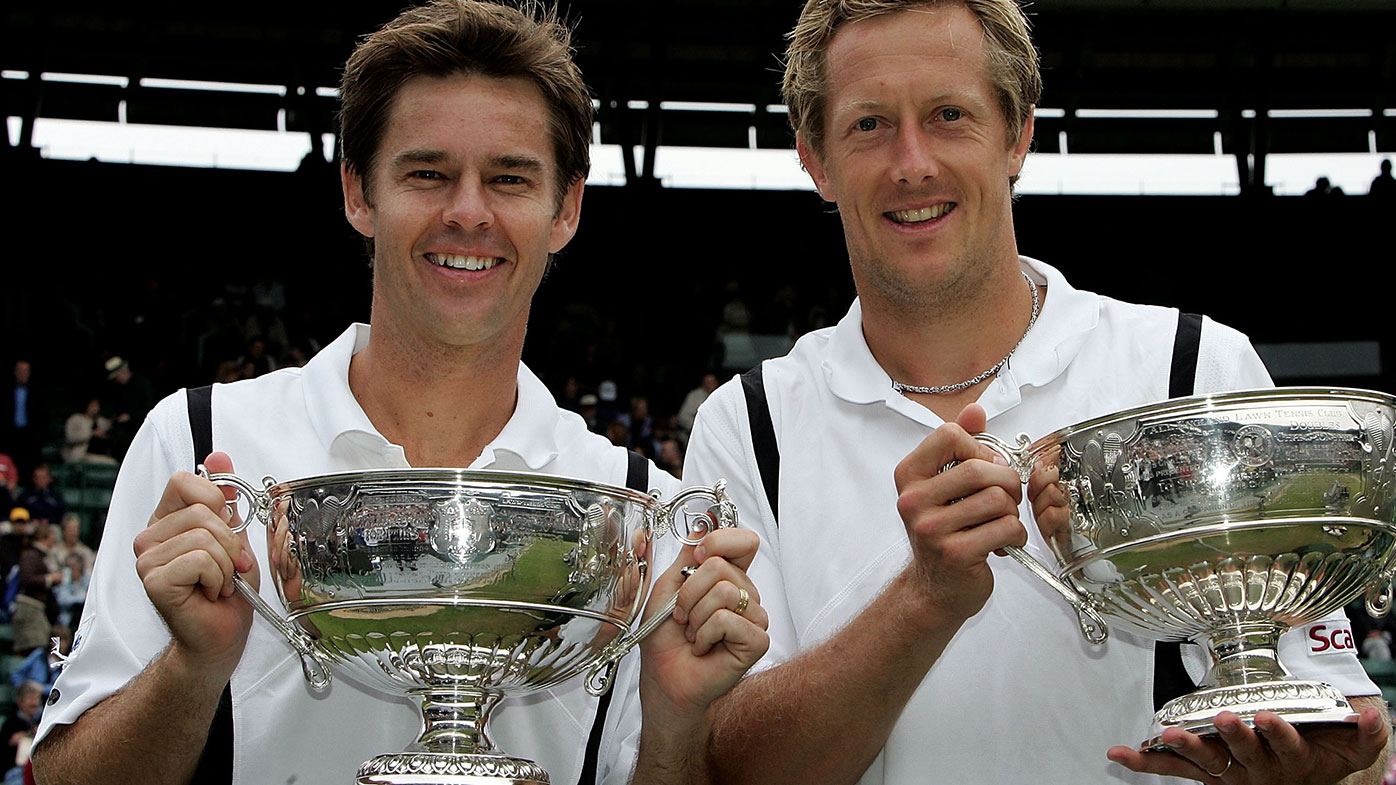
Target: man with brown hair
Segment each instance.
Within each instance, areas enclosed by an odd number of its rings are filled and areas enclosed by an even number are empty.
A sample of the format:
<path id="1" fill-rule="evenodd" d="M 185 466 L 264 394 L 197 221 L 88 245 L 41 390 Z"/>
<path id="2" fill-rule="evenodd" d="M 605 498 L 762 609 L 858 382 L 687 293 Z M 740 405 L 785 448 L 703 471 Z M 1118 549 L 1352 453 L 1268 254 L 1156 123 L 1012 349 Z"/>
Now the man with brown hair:
<path id="1" fill-rule="evenodd" d="M 1119 632 L 1098 649 L 1085 642 L 1066 602 L 1019 565 L 992 555 L 1013 544 L 1047 561 L 1054 558 L 1031 520 L 1046 495 L 1034 485 L 1024 499 L 1017 475 L 969 435 L 976 432 L 1047 434 L 1063 426 L 1170 396 L 1170 360 L 1179 324 L 1196 325 L 1199 345 L 1185 393 L 1270 385 L 1265 369 L 1243 335 L 1207 319 L 1182 319 L 1175 310 L 1127 304 L 1073 288 L 1056 268 L 1019 255 L 1012 219 L 1013 186 L 1027 158 L 1041 82 L 1026 20 L 1015 0 L 809 0 L 789 43 L 784 92 L 801 159 L 823 198 L 838 205 L 858 297 L 839 326 L 803 336 L 791 352 L 714 391 L 698 415 L 684 471 L 690 482 L 723 477 L 763 545 L 750 570 L 770 614 L 771 652 L 719 705 L 711 756 L 724 781 L 760 783 L 1047 783 L 1158 782 L 1151 772 L 1217 783 L 1330 783 L 1374 764 L 1388 739 L 1379 697 L 1350 652 L 1310 654 L 1302 628 L 1282 638 L 1281 654 L 1296 675 L 1323 677 L 1367 708 L 1351 727 L 1308 727 L 1302 736 L 1275 714 L 1257 716 L 1255 732 L 1231 713 L 1216 720 L 1222 736 L 1205 739 L 1170 728 L 1163 738 L 1175 753 L 1143 753 L 1123 746 L 1146 738 L 1153 700 L 1154 643 Z"/>
<path id="2" fill-rule="evenodd" d="M 212 471 L 292 479 L 353 470 L 434 466 L 538 472 L 627 485 L 628 454 L 587 431 L 579 416 L 560 410 L 540 381 L 519 361 L 532 300 L 551 255 L 563 249 L 577 229 L 588 159 L 592 104 L 570 53 L 567 31 L 550 12 L 463 0 L 445 0 L 405 12 L 359 45 L 346 66 L 342 88 L 343 191 L 348 222 L 371 243 L 373 266 L 372 326 L 354 325 L 305 366 L 213 388 L 210 413 L 184 394 L 165 399 L 149 416 L 122 467 L 73 655 L 56 685 L 36 749 L 35 770 L 45 785 L 98 782 L 346 784 L 369 755 L 403 749 L 421 723 L 413 705 L 340 678 L 322 695 L 309 691 L 293 650 L 233 592 L 233 572 L 243 573 L 277 607 L 264 540 L 231 533 L 224 492 L 188 471 L 200 460 Z M 489 728 L 502 749 L 539 762 L 557 785 L 596 781 L 656 783 L 703 781 L 709 705 L 765 651 L 764 612 L 744 571 L 758 543 L 751 531 L 720 530 L 682 552 L 654 585 L 651 596 L 665 599 L 683 586 L 676 612 L 646 640 L 636 694 L 616 695 L 599 736 L 598 706 L 576 679 L 498 707 Z M 196 454 L 194 412 L 202 409 L 219 452 Z M 677 483 L 645 464 L 651 484 L 672 495 Z M 403 775 L 387 774 L 367 782 L 408 782 Z"/>

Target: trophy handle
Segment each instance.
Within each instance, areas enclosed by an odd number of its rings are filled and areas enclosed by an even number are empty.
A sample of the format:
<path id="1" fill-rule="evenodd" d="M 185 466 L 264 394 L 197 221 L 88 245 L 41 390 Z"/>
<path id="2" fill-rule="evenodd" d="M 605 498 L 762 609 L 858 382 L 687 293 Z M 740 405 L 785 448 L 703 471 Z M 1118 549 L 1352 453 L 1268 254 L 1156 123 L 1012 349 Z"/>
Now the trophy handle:
<path id="1" fill-rule="evenodd" d="M 234 574 L 234 587 L 241 596 L 250 603 L 257 614 L 272 625 L 290 644 L 299 653 L 304 676 L 306 681 L 313 690 L 322 691 L 330 686 L 332 679 L 331 672 L 322 660 L 310 637 L 280 617 L 278 613 L 268 605 L 241 575 Z"/>
<path id="2" fill-rule="evenodd" d="M 273 626 L 299 654 L 305 679 L 312 688 L 318 691 L 326 689 L 331 684 L 331 673 L 314 647 L 313 639 L 286 621 L 268 604 L 260 596 L 240 574 L 235 573 L 233 583 L 236 590 L 252 607 L 256 613 Z M 256 488 L 238 475 L 230 473 L 209 473 L 204 465 L 199 464 L 195 473 L 221 487 L 232 487 L 238 495 L 247 500 L 249 505 L 249 518 L 230 528 L 235 533 L 244 531 L 254 517 L 267 526 L 270 507 L 270 495 L 264 490 Z M 274 485 L 275 481 L 269 477 L 264 480 L 267 487 Z M 235 504 L 235 500 L 228 503 L 231 509 Z"/>
<path id="3" fill-rule="evenodd" d="M 737 526 L 737 509 L 726 492 L 726 479 L 720 479 L 711 487 L 696 487 L 683 490 L 661 508 L 658 514 L 667 519 L 667 528 L 684 545 L 697 545 L 706 533 L 716 528 L 729 528 Z M 585 688 L 591 696 L 599 697 L 608 691 L 615 675 L 619 662 L 627 652 L 666 621 L 676 607 L 678 596 L 677 591 L 662 607 L 637 629 L 613 642 L 606 648 L 598 660 L 589 667 L 585 680 Z M 709 500 L 717 509 L 717 520 L 713 520 L 711 510 L 701 514 L 689 513 L 685 508 L 686 503 L 695 498 Z M 684 576 L 691 575 L 696 568 L 690 565 L 683 568 Z M 666 529 L 659 528 L 660 536 Z"/>
<path id="4" fill-rule="evenodd" d="M 1109 634 L 1108 627 L 1102 615 L 1091 600 L 1063 581 L 1038 560 L 1018 546 L 1008 546 L 1003 549 L 1011 557 L 1063 597 L 1076 613 L 1083 637 L 1091 644 L 1100 645 L 1107 641 Z M 1029 482 L 1032 467 L 1029 436 L 1020 433 L 1015 446 L 989 433 L 978 433 L 973 437 L 1003 456 L 1025 486 Z M 945 470 L 953 466 L 953 462 L 940 470 Z"/>
<path id="5" fill-rule="evenodd" d="M 1365 597 L 1365 608 L 1367 613 L 1374 618 L 1381 618 L 1386 616 L 1391 609 L 1393 598 L 1392 574 L 1388 572 L 1380 577 L 1377 582 L 1368 587 Z"/>
<path id="6" fill-rule="evenodd" d="M 258 489 L 236 474 L 230 473 L 218 473 L 210 474 L 204 464 L 198 464 L 196 471 L 197 475 L 212 482 L 218 487 L 232 487 L 240 497 L 244 498 L 249 503 L 249 514 L 247 520 L 240 521 L 236 526 L 230 527 L 234 533 L 240 533 L 250 524 L 253 517 L 267 525 L 270 506 L 270 495 L 263 489 Z M 276 484 L 272 478 L 268 477 L 264 480 L 267 487 Z M 229 509 L 235 511 L 235 500 L 228 503 Z"/>
<path id="7" fill-rule="evenodd" d="M 585 682 L 585 688 L 590 695 L 597 697 L 604 695 L 609 689 L 620 661 L 629 650 L 656 629 L 669 618 L 677 604 L 678 592 L 675 592 L 654 615 L 633 632 L 608 646 L 600 659 L 589 668 Z M 692 565 L 682 568 L 683 574 L 687 577 L 697 570 Z"/>
<path id="8" fill-rule="evenodd" d="M 737 508 L 725 491 L 727 480 L 719 479 L 710 488 L 701 486 L 685 489 L 675 496 L 673 500 L 662 506 L 658 514 L 668 520 L 667 528 L 683 545 L 698 545 L 704 535 L 715 528 L 731 528 L 737 525 Z M 707 499 L 718 509 L 717 520 L 713 520 L 711 513 L 697 514 L 686 511 L 686 503 L 695 498 Z M 666 528 L 659 528 L 659 535 L 663 534 Z M 696 538 L 687 535 L 698 534 Z"/>

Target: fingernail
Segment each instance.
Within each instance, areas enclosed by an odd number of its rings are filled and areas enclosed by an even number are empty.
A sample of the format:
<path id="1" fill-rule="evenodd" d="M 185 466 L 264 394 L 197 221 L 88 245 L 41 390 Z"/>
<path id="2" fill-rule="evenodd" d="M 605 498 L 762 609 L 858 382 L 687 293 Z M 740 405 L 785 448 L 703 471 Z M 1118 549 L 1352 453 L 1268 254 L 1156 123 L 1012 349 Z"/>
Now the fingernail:
<path id="1" fill-rule="evenodd" d="M 695 559 L 700 563 L 706 560 L 708 556 L 706 549 L 702 544 L 695 547 L 694 554 Z"/>
<path id="2" fill-rule="evenodd" d="M 685 629 L 685 635 L 686 639 L 690 642 L 694 642 L 696 637 L 695 632 L 691 627 Z"/>
<path id="3" fill-rule="evenodd" d="M 1234 735 L 1238 729 L 1236 725 L 1228 723 L 1226 724 L 1222 724 L 1217 726 L 1218 731 L 1222 734 L 1227 736 Z"/>
<path id="4" fill-rule="evenodd" d="M 681 606 L 676 606 L 671 615 L 676 622 L 680 624 L 687 624 L 687 615 L 685 610 Z"/>
<path id="5" fill-rule="evenodd" d="M 1173 749 L 1180 749 L 1184 746 L 1182 740 L 1173 739 L 1175 740 L 1165 740 L 1165 745 Z"/>
<path id="6" fill-rule="evenodd" d="M 1002 456 L 996 453 L 993 456 L 993 462 L 998 465 L 1003 466 L 1008 466 L 1007 460 Z"/>
<path id="7" fill-rule="evenodd" d="M 236 567 L 239 572 L 246 572 L 253 568 L 253 560 L 249 553 L 244 549 L 240 553 Z"/>

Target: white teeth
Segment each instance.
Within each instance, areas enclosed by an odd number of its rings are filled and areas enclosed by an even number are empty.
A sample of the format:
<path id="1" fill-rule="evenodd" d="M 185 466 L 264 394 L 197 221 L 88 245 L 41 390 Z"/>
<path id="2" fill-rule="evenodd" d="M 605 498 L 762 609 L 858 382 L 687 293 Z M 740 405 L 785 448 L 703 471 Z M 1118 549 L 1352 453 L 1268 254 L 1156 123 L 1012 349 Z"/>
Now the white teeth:
<path id="1" fill-rule="evenodd" d="M 467 256 L 452 254 L 427 254 L 427 258 L 433 263 L 439 266 L 475 271 L 492 268 L 500 262 L 500 258 L 492 257 Z"/>
<path id="2" fill-rule="evenodd" d="M 912 210 L 897 211 L 890 214 L 893 219 L 900 223 L 916 223 L 938 218 L 950 211 L 954 203 L 946 202 L 929 207 Z"/>

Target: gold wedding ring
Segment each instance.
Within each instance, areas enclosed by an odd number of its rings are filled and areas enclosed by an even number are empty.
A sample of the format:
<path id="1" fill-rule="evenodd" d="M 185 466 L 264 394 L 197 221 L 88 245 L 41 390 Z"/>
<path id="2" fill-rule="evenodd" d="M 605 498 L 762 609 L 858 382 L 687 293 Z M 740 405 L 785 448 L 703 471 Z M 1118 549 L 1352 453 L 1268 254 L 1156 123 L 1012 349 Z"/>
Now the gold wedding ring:
<path id="1" fill-rule="evenodd" d="M 1232 765 L 1234 758 L 1229 755 L 1225 766 L 1218 772 L 1214 772 L 1203 770 L 1211 777 L 1216 778 L 1220 778 L 1228 772 Z"/>
<path id="2" fill-rule="evenodd" d="M 744 588 L 738 587 L 739 595 L 739 599 L 735 611 L 739 615 L 743 615 L 749 605 L 750 597 L 749 593 Z"/>

